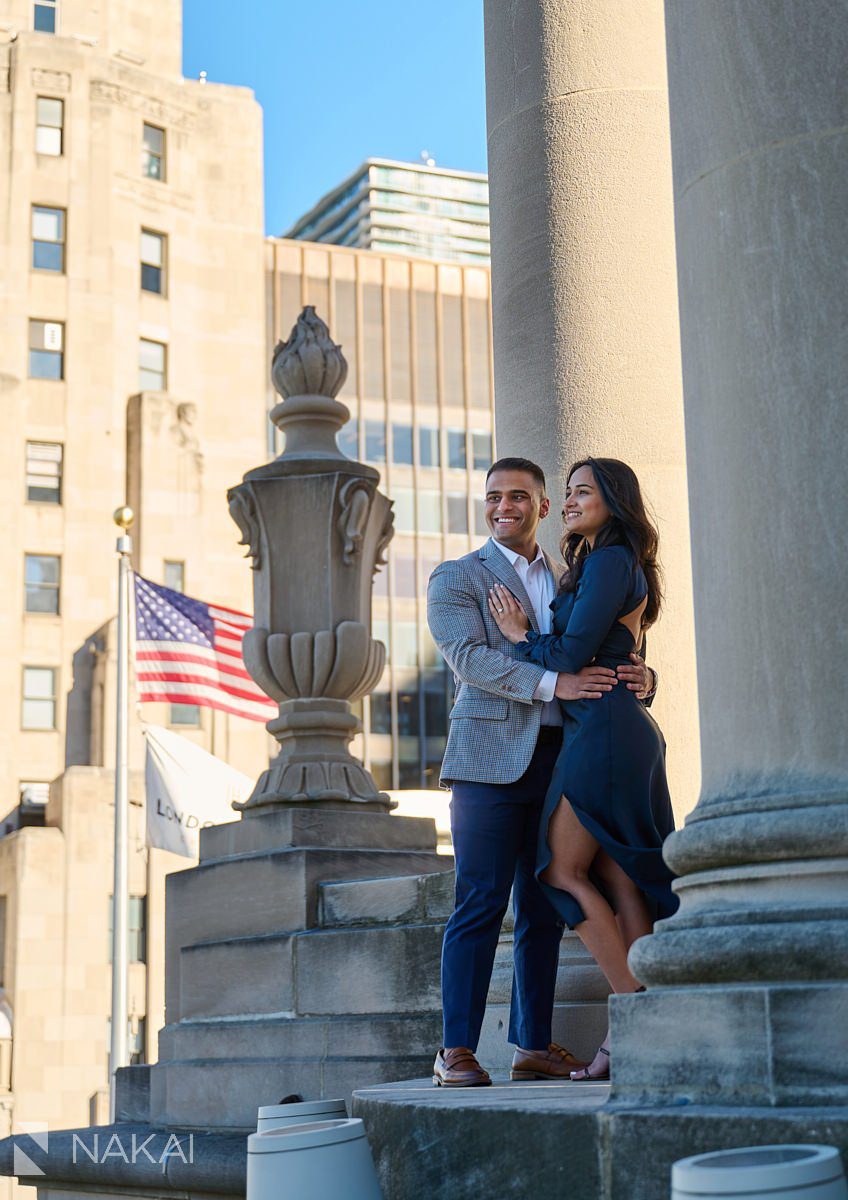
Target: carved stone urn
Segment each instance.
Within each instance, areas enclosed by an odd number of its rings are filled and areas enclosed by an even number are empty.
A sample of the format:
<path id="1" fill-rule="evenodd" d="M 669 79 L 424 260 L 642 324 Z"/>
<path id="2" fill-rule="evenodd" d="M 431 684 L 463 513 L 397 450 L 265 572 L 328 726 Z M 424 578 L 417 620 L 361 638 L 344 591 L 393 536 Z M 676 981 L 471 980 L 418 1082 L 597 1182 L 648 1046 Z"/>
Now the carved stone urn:
<path id="1" fill-rule="evenodd" d="M 292 805 L 346 808 L 351 804 L 384 811 L 393 806 L 387 794 L 379 792 L 369 772 L 349 753 L 349 742 L 362 727 L 349 705 L 376 686 L 385 665 L 385 646 L 370 637 L 372 580 L 393 534 L 392 503 L 378 490 L 379 472 L 347 457 L 337 448 L 336 435 L 351 413 L 335 398 L 347 375 L 347 361 L 312 306 L 305 307 L 287 342 L 276 345 L 272 362 L 272 381 L 283 400 L 270 412 L 272 422 L 286 434 L 285 451 L 272 462 L 248 472 L 241 483 L 228 492 L 229 510 L 240 530 L 254 574 L 254 628 L 244 637 L 244 662 L 253 679 L 279 706 L 279 715 L 267 725 L 281 749 L 242 807 L 246 815 Z"/>

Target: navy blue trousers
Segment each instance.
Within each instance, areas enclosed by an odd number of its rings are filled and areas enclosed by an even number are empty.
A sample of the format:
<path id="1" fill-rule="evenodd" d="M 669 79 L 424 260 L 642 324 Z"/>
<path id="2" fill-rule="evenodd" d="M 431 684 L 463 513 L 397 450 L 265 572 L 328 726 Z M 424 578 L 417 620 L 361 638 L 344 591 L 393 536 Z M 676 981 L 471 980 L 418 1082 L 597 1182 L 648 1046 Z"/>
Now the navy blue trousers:
<path id="1" fill-rule="evenodd" d="M 546 1049 L 551 1040 L 551 1025 L 560 941 L 564 926 L 534 876 L 541 811 L 560 745 L 539 743 L 526 773 L 516 782 L 504 785 L 456 781 L 452 783 L 451 820 L 456 871 L 455 909 L 445 929 L 442 953 L 442 991 L 445 1047 L 477 1048 L 501 925 L 513 889 L 514 929 L 514 974 L 510 1014 L 509 1041 L 526 1049 Z"/>

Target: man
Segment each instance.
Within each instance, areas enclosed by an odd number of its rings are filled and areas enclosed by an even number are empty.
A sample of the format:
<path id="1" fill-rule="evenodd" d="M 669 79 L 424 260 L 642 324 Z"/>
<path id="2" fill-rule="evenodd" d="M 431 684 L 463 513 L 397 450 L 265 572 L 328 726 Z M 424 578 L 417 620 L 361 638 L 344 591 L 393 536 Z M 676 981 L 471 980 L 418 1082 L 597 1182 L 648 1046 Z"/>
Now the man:
<path id="1" fill-rule="evenodd" d="M 506 586 L 523 606 L 535 631 L 551 632 L 549 604 L 555 593 L 554 569 L 535 541 L 538 526 L 551 510 L 542 469 L 524 458 L 502 458 L 489 469 L 484 510 L 491 537 L 482 548 L 456 561 L 443 562 L 431 575 L 428 591 L 428 622 L 435 641 L 454 673 L 457 689 L 440 782 L 452 788 L 451 819 L 456 869 L 456 905 L 444 934 L 442 965 L 444 1044 L 434 1064 L 434 1084 L 451 1087 L 486 1086 L 492 1081 L 475 1057 L 500 929 L 512 888 L 514 912 L 514 974 L 508 1040 L 516 1045 L 511 1074 L 512 1079 L 564 1079 L 585 1065 L 551 1039 L 551 1024 L 562 923 L 542 892 L 534 875 L 540 811 L 562 741 L 562 720 L 557 699 L 596 700 L 616 685 L 645 694 L 650 671 L 636 654 L 631 668 L 584 667 L 577 675 L 557 674 L 519 659 L 492 619 L 488 606 L 489 591 L 497 582 Z"/>

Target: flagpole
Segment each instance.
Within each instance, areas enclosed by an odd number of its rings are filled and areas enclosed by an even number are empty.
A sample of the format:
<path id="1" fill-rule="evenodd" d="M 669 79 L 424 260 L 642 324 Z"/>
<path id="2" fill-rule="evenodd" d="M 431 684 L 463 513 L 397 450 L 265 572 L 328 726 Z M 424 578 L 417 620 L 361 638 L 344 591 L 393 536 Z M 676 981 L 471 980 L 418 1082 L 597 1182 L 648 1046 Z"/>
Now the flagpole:
<path id="1" fill-rule="evenodd" d="M 128 709 L 129 693 L 128 680 L 130 557 L 132 541 L 128 531 L 134 520 L 133 510 L 124 505 L 113 513 L 113 521 L 123 531 L 117 540 L 116 549 L 119 557 L 118 572 L 118 632 L 116 722 L 114 853 L 110 1069 L 110 1113 L 112 1123 L 116 1118 L 116 1070 L 127 1065 L 128 987 L 128 885 L 129 863 L 128 798 Z"/>

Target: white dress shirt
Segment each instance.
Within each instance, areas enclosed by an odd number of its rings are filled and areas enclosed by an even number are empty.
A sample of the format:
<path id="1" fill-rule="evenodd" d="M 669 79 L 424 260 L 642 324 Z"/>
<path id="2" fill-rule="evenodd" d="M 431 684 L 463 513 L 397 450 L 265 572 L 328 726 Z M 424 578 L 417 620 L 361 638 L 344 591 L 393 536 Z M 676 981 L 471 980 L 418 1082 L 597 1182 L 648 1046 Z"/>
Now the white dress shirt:
<path id="1" fill-rule="evenodd" d="M 531 563 L 524 556 L 511 550 L 492 539 L 494 544 L 510 563 L 519 577 L 531 602 L 540 633 L 547 634 L 552 630 L 552 615 L 549 606 L 555 596 L 555 583 L 541 550 L 537 546 L 537 555 Z M 562 717 L 558 702 L 554 698 L 558 672 L 546 671 L 534 692 L 534 698 L 544 702 L 541 718 L 542 725 L 562 725 Z"/>

